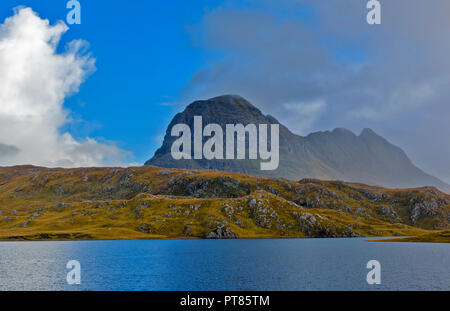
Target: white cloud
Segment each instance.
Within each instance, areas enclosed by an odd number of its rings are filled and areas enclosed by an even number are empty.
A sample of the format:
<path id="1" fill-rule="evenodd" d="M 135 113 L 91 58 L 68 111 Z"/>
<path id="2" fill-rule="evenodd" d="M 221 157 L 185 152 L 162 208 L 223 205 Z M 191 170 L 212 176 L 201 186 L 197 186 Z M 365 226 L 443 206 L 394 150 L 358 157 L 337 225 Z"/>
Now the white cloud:
<path id="1" fill-rule="evenodd" d="M 80 40 L 71 41 L 63 53 L 58 53 L 57 48 L 60 38 L 69 28 L 61 21 L 51 26 L 48 20 L 42 19 L 30 8 L 16 8 L 13 16 L 6 19 L 0 26 L 0 144 L 16 151 L 0 153 L 0 165 L 32 164 L 36 165 L 69 167 L 82 166 L 124 165 L 123 159 L 130 154 L 120 149 L 112 143 L 101 143 L 91 138 L 77 140 L 68 133 L 61 133 L 59 129 L 70 121 L 67 110 L 63 107 L 65 98 L 77 91 L 88 75 L 95 70 L 95 59 L 85 53 L 86 43 Z"/>
<path id="2" fill-rule="evenodd" d="M 283 108 L 289 112 L 286 118 L 289 123 L 295 125 L 291 129 L 298 133 L 304 134 L 308 134 L 308 131 L 310 131 L 313 124 L 315 123 L 326 108 L 326 103 L 323 99 L 319 99 L 310 102 L 288 103 L 282 104 Z"/>
<path id="3" fill-rule="evenodd" d="M 434 84 L 428 83 L 421 83 L 423 84 L 398 86 L 389 93 L 386 99 L 386 102 L 377 106 L 371 105 L 362 105 L 361 107 L 357 107 L 347 113 L 350 117 L 361 118 L 376 121 L 382 120 L 387 116 L 394 116 L 397 114 L 405 113 L 405 111 L 413 110 L 425 107 L 433 100 L 437 97 L 438 89 Z"/>

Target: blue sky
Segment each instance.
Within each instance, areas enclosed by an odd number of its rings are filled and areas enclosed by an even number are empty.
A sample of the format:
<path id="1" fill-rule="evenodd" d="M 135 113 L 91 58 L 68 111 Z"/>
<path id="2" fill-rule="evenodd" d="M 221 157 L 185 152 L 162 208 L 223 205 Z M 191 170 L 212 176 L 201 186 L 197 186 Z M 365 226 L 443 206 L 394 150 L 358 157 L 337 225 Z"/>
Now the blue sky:
<path id="1" fill-rule="evenodd" d="M 69 25 L 69 31 L 63 35 L 58 50 L 62 51 L 66 43 L 76 39 L 83 39 L 89 43 L 89 51 L 96 60 L 96 70 L 81 86 L 80 91 L 65 100 L 64 107 L 70 110 L 72 122 L 65 124 L 61 130 L 70 132 L 75 138 L 93 137 L 98 140 L 113 141 L 121 148 L 133 152 L 132 162 L 142 163 L 149 159 L 159 146 L 167 125 L 174 114 L 183 107 L 172 103 L 185 99 L 182 92 L 196 72 L 222 58 L 228 52 L 219 48 L 202 46 L 203 31 L 202 26 L 203 19 L 210 13 L 224 8 L 233 11 L 251 12 L 257 14 L 269 14 L 278 20 L 301 20 L 315 28 L 314 7 L 306 4 L 294 11 L 283 5 L 268 8 L 253 1 L 220 1 L 216 0 L 174 1 L 81 1 L 82 9 L 82 25 Z M 59 20 L 66 21 L 67 9 L 65 0 L 54 1 L 30 0 L 3 0 L 0 9 L 1 20 L 12 15 L 14 7 L 21 5 L 32 8 L 41 18 L 49 20 L 52 25 Z M 336 57 L 345 62 L 358 60 L 363 56 L 355 46 L 333 46 L 332 40 L 322 37 L 322 43 L 335 52 Z M 198 94 L 199 98 L 203 99 L 202 94 Z M 196 100 L 195 96 L 188 100 Z"/>
<path id="2" fill-rule="evenodd" d="M 199 23 L 204 13 L 218 4 L 218 1 L 205 0 L 200 1 L 80 1 L 82 8 L 82 25 L 70 25 L 70 29 L 62 38 L 60 49 L 69 41 L 80 38 L 90 43 L 89 51 L 96 60 L 96 70 L 81 86 L 80 92 L 67 99 L 64 106 L 71 110 L 74 121 L 65 128 L 75 137 L 89 136 L 117 142 L 119 147 L 133 152 L 135 156 L 134 161 L 142 163 L 151 157 L 160 143 L 157 137 L 163 133 L 174 112 L 174 108 L 165 104 L 173 101 L 198 67 L 204 66 L 209 54 L 193 45 L 189 31 L 189 25 Z M 13 8 L 19 5 L 29 6 L 43 18 L 49 19 L 52 24 L 59 20 L 65 20 L 67 14 L 66 1 L 20 0 L 22 1 L 3 0 L 0 6 L 0 17 L 2 21 L 13 14 Z"/>

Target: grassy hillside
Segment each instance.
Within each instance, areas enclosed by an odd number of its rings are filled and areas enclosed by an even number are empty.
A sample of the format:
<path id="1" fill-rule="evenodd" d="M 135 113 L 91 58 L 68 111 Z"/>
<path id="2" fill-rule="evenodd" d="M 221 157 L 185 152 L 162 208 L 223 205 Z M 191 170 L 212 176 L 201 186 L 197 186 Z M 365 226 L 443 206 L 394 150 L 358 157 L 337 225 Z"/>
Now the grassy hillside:
<path id="1" fill-rule="evenodd" d="M 322 237 L 387 236 L 414 236 L 428 234 L 437 230 L 449 229 L 450 205 L 450 196 L 432 188 L 401 189 L 395 190 L 334 181 L 324 181 L 308 179 L 295 182 L 277 178 L 268 178 L 214 171 L 166 169 L 156 167 L 51 169 L 29 166 L 0 168 L 0 240 L 68 239 L 112 239 L 185 238 Z"/>

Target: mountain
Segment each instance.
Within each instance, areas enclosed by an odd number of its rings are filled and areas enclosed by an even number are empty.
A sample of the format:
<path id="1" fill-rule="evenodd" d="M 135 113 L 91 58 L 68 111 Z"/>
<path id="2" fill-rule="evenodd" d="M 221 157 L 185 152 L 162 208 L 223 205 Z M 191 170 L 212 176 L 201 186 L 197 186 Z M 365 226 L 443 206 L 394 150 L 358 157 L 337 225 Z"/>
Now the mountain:
<path id="1" fill-rule="evenodd" d="M 446 192 L 450 192 L 450 185 L 424 172 L 413 164 L 404 151 L 369 129 L 364 129 L 359 136 L 346 129 L 338 128 L 332 131 L 316 132 L 304 137 L 294 134 L 285 126 L 281 124 L 272 116 L 263 114 L 260 110 L 243 98 L 237 95 L 226 95 L 206 100 L 194 101 L 182 112 L 177 114 L 168 126 L 162 146 L 158 149 L 153 157 L 144 164 L 168 168 L 205 169 L 217 169 L 217 170 L 298 180 L 305 178 L 315 178 L 329 180 L 342 180 L 350 182 L 357 182 L 386 187 L 409 187 L 434 186 Z M 170 136 L 173 125 L 182 123 L 194 128 L 194 116 L 202 116 L 203 125 L 214 123 L 221 125 L 224 129 L 226 124 L 279 124 L 279 135 L 280 157 L 278 169 L 271 171 L 260 171 L 260 160 L 174 160 L 171 154 L 172 143 L 178 138 Z"/>
<path id="2" fill-rule="evenodd" d="M 448 235 L 445 230 L 449 230 L 450 196 L 430 187 L 410 189 L 388 189 L 360 184 L 306 179 L 297 182 L 278 178 L 261 177 L 213 170 L 190 170 L 168 169 L 151 166 L 124 168 L 82 168 L 68 169 L 27 166 L 0 167 L 0 240 L 97 239 L 134 239 L 192 237 L 203 238 L 262 238 L 297 237 L 415 236 L 439 234 L 428 239 L 448 242 Z"/>

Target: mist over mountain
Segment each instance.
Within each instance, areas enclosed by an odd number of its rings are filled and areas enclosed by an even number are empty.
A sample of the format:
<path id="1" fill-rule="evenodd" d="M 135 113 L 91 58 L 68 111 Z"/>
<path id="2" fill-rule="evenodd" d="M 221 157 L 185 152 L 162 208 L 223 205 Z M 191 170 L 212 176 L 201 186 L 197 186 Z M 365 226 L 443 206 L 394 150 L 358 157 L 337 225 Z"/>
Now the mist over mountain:
<path id="1" fill-rule="evenodd" d="M 357 182 L 388 187 L 410 187 L 433 186 L 445 191 L 450 191 L 450 185 L 426 173 L 414 165 L 404 151 L 369 129 L 364 129 L 358 136 L 346 129 L 338 128 L 331 131 L 317 132 L 304 136 L 296 135 L 270 115 L 265 115 L 257 108 L 243 98 L 237 95 L 225 95 L 205 100 L 196 101 L 192 103 L 182 112 L 177 114 L 168 126 L 162 146 L 156 151 L 154 156 L 144 164 L 170 168 L 211 169 L 257 175 L 286 178 L 292 180 L 299 180 L 305 178 L 314 178 L 330 180 L 342 180 L 350 182 Z M 182 123 L 194 128 L 194 116 L 203 116 L 203 126 L 213 123 L 218 124 L 225 128 L 225 124 L 280 124 L 279 130 L 280 159 L 278 169 L 271 171 L 260 171 L 260 160 L 248 160 L 248 151 L 246 160 L 173 160 L 171 153 L 171 145 L 178 137 L 171 137 L 171 130 L 174 125 Z"/>

